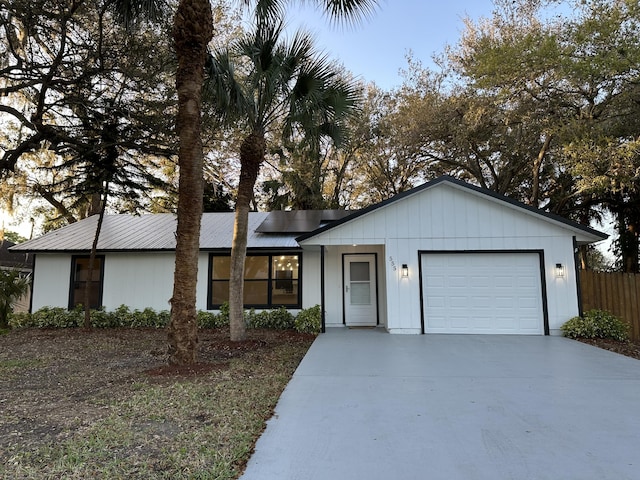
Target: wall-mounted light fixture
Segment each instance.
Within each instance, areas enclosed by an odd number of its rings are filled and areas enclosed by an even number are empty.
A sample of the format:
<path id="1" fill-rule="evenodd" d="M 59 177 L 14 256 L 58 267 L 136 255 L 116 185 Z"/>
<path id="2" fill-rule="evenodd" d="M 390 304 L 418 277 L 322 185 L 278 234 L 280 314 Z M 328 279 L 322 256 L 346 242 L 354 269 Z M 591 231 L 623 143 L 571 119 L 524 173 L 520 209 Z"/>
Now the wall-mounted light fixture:
<path id="1" fill-rule="evenodd" d="M 408 265 L 406 264 L 402 264 L 401 269 L 401 276 L 405 278 L 409 276 L 409 272 Z"/>
<path id="2" fill-rule="evenodd" d="M 564 267 L 561 263 L 556 263 L 555 268 L 555 274 L 556 278 L 563 278 L 565 274 Z"/>

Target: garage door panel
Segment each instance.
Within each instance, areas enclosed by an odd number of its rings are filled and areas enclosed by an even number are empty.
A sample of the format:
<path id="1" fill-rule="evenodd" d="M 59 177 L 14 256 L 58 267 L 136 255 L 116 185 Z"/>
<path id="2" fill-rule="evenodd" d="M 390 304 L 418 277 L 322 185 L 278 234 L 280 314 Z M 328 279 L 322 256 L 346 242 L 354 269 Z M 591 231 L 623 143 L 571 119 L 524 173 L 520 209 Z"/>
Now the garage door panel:
<path id="1" fill-rule="evenodd" d="M 539 255 L 535 253 L 480 253 L 422 254 L 422 265 L 425 332 L 430 333 L 481 333 L 544 334 Z"/>

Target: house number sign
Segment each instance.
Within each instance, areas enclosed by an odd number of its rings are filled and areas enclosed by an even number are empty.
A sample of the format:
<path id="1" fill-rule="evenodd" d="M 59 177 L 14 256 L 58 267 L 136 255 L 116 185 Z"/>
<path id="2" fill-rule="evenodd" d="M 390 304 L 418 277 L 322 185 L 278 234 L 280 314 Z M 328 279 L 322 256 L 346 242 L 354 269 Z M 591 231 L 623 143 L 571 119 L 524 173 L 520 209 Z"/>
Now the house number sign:
<path id="1" fill-rule="evenodd" d="M 389 259 L 389 261 L 393 270 L 393 271 L 397 271 L 397 268 L 394 260 L 392 256 L 390 256 Z"/>

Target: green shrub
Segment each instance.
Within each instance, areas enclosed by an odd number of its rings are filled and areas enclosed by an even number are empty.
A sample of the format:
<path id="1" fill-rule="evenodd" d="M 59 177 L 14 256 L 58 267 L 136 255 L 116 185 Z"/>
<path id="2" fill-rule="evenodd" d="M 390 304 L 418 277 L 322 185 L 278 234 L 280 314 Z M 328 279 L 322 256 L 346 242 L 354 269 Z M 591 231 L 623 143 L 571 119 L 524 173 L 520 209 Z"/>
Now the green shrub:
<path id="1" fill-rule="evenodd" d="M 300 311 L 296 317 L 294 324 L 295 328 L 298 332 L 316 334 L 320 333 L 321 329 L 321 309 L 320 305 L 314 305 L 316 306 Z"/>
<path id="2" fill-rule="evenodd" d="M 70 311 L 61 307 L 44 307 L 35 312 L 31 316 L 31 325 L 28 326 L 40 328 L 70 328 L 77 327 L 83 324 L 84 316 L 81 305 Z"/>
<path id="3" fill-rule="evenodd" d="M 229 315 L 230 315 L 228 302 L 224 302 L 219 308 L 219 312 L 217 316 L 218 317 L 216 323 L 217 327 L 229 326 Z"/>
<path id="4" fill-rule="evenodd" d="M 91 325 L 96 328 L 113 328 L 121 326 L 120 319 L 115 312 L 108 312 L 104 310 L 101 309 L 97 310 L 91 310 L 90 315 L 91 321 Z"/>
<path id="5" fill-rule="evenodd" d="M 13 329 L 32 327 L 32 318 L 30 313 L 24 312 L 19 312 L 17 313 L 11 313 L 9 316 L 9 327 Z"/>
<path id="6" fill-rule="evenodd" d="M 261 328 L 282 330 L 291 329 L 294 327 L 294 316 L 287 308 L 283 306 L 274 310 L 265 310 L 257 313 L 252 309 L 246 316 L 248 321 L 247 323 L 250 328 Z"/>
<path id="7" fill-rule="evenodd" d="M 122 326 L 137 327 L 158 328 L 162 328 L 166 327 L 168 322 L 161 318 L 160 314 L 150 307 L 148 307 L 143 310 L 136 310 L 130 315 L 131 320 L 129 324 Z"/>
<path id="8" fill-rule="evenodd" d="M 164 328 L 169 323 L 170 315 L 168 311 L 155 312 L 152 308 L 146 308 L 142 311 L 138 310 L 131 311 L 127 306 L 122 305 L 115 310 L 110 312 L 100 309 L 91 311 L 91 323 L 94 328 L 141 327 Z M 26 313 L 13 314 L 10 319 L 10 328 L 72 328 L 84 325 L 84 313 L 81 306 L 69 311 L 60 307 L 43 307 L 32 314 Z"/>
<path id="9" fill-rule="evenodd" d="M 198 311 L 198 324 L 200 328 L 209 328 L 213 329 L 217 328 L 221 328 L 229 325 L 229 316 L 228 303 L 224 303 L 220 308 L 219 313 L 215 314 L 215 313 L 207 311 Z"/>
<path id="10" fill-rule="evenodd" d="M 591 310 L 585 313 L 583 317 L 573 317 L 561 326 L 561 330 L 566 337 L 573 338 L 609 338 L 621 341 L 628 340 L 629 325 L 625 322 L 611 313 L 600 310 Z"/>

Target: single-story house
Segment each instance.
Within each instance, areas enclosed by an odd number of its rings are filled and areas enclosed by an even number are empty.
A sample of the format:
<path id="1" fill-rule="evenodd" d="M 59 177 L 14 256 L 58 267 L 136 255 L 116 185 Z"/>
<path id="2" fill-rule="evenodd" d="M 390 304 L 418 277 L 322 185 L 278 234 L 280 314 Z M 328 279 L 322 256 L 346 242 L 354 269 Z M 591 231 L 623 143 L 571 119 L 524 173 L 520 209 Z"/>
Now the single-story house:
<path id="1" fill-rule="evenodd" d="M 262 309 L 285 306 L 294 310 L 322 305 L 324 327 L 379 326 L 392 333 L 557 334 L 563 322 L 580 313 L 579 280 L 575 257 L 577 246 L 603 240 L 608 236 L 591 228 L 530 207 L 493 192 L 444 176 L 360 211 L 283 211 L 250 213 L 248 247 L 245 274 L 245 306 Z M 173 214 L 111 215 L 105 218 L 98 246 L 98 265 L 91 279 L 87 278 L 88 256 L 98 217 L 92 217 L 14 247 L 14 251 L 33 252 L 35 259 L 31 310 L 47 306 L 71 307 L 83 301 L 83 288 L 90 287 L 92 303 L 110 310 L 124 304 L 132 308 L 166 309 L 172 293 L 176 220 Z M 203 310 L 216 310 L 228 297 L 229 260 L 234 213 L 205 213 L 202 222 L 196 307 Z"/>

